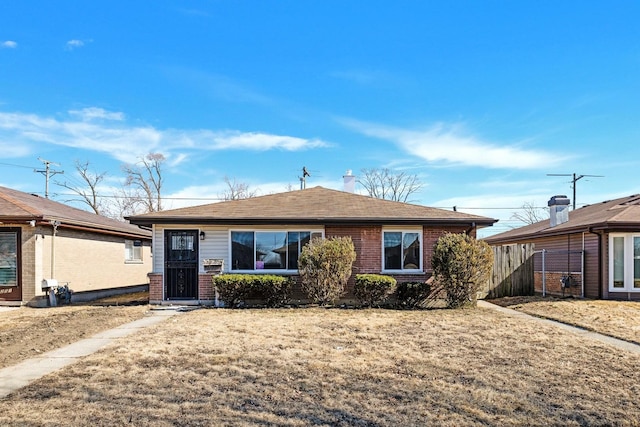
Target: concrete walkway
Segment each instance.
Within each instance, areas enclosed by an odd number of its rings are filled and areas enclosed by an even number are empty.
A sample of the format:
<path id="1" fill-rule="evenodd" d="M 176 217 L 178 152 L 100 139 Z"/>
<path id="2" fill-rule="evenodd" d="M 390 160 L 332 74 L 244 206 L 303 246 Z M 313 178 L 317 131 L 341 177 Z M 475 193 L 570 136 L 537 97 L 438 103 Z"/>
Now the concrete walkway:
<path id="1" fill-rule="evenodd" d="M 628 351 L 638 354 L 640 354 L 640 345 L 635 344 L 627 341 L 615 338 L 595 332 L 556 321 L 542 318 L 531 315 L 512 309 L 499 306 L 483 300 L 478 300 L 478 307 L 493 309 L 508 315 L 525 319 L 529 321 L 535 321 L 540 323 L 554 326 L 588 338 L 596 340 L 619 348 Z"/>
<path id="2" fill-rule="evenodd" d="M 151 311 L 149 316 L 140 319 L 100 333 L 66 346 L 43 354 L 15 365 L 0 369 L 0 399 L 18 389 L 43 376 L 63 368 L 105 347 L 119 339 L 127 336 L 147 327 L 157 324 L 180 312 L 178 309 L 161 309 Z"/>

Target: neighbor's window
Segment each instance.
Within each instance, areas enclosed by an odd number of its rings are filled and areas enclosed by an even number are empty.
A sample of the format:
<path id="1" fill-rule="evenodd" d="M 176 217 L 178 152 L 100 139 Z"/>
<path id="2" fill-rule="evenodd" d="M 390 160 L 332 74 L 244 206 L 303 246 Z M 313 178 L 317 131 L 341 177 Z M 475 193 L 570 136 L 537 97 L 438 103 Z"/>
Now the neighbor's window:
<path id="1" fill-rule="evenodd" d="M 609 273 L 610 291 L 640 291 L 640 235 L 630 234 L 611 234 L 610 238 L 609 261 Z"/>
<path id="2" fill-rule="evenodd" d="M 383 231 L 384 261 L 383 270 L 421 270 L 422 250 L 421 237 L 421 233 L 417 231 Z"/>
<path id="3" fill-rule="evenodd" d="M 142 262 L 142 242 L 139 240 L 125 240 L 125 261 L 130 262 Z"/>
<path id="4" fill-rule="evenodd" d="M 231 231 L 231 252 L 232 270 L 297 270 L 299 256 L 303 247 L 314 237 L 322 237 L 322 232 L 304 231 L 295 231 L 280 230 L 276 231 Z"/>
<path id="5" fill-rule="evenodd" d="M 18 286 L 17 275 L 17 233 L 13 232 L 0 232 L 0 286 Z"/>

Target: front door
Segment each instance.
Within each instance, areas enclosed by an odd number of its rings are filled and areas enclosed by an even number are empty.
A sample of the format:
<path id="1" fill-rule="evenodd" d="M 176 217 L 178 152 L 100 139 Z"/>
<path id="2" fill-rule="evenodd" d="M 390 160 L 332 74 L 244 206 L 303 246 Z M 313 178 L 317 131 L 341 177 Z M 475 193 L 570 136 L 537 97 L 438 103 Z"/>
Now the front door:
<path id="1" fill-rule="evenodd" d="M 165 285 L 165 300 L 189 300 L 198 299 L 198 262 L 199 258 L 198 243 L 198 230 L 165 230 L 165 273 L 164 277 Z"/>
<path id="2" fill-rule="evenodd" d="M 21 268 L 20 270 L 21 261 L 20 257 L 21 253 L 20 247 L 21 231 L 19 228 L 0 228 L 0 301 L 21 301 L 22 297 L 21 276 L 20 278 Z"/>

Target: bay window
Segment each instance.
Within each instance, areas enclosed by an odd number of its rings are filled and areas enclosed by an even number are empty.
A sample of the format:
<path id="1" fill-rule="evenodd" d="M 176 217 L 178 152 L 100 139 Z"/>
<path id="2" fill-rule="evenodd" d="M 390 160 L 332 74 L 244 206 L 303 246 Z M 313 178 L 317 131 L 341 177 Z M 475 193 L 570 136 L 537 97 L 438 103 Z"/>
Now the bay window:
<path id="1" fill-rule="evenodd" d="M 422 271 L 422 233 L 419 231 L 408 231 L 383 231 L 383 270 Z"/>
<path id="2" fill-rule="evenodd" d="M 297 270 L 299 256 L 304 246 L 313 238 L 322 236 L 322 232 L 316 231 L 270 230 L 263 231 L 231 231 L 231 269 L 248 271 L 259 270 Z"/>

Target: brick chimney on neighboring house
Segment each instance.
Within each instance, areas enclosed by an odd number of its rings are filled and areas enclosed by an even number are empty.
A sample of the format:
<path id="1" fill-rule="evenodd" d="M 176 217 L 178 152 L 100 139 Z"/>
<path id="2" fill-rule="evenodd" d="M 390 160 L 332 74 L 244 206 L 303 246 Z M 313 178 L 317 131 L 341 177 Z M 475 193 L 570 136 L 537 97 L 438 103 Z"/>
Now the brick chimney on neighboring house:
<path id="1" fill-rule="evenodd" d="M 554 227 L 563 223 L 567 222 L 569 219 L 569 207 L 570 201 L 566 195 L 557 195 L 552 197 L 548 202 L 549 210 L 550 208 L 550 226 Z"/>
<path id="2" fill-rule="evenodd" d="M 343 176 L 344 182 L 344 184 L 343 191 L 351 193 L 354 193 L 355 191 L 356 177 L 353 175 L 351 170 L 347 170 L 345 175 Z"/>

